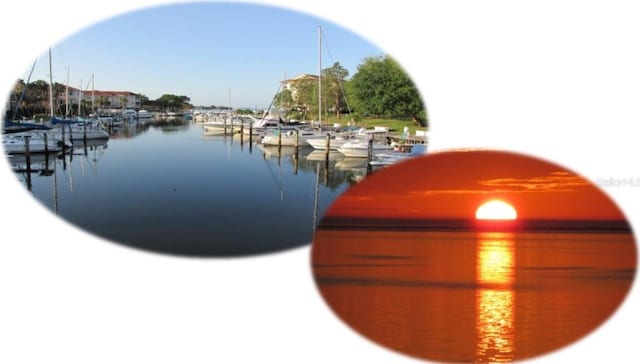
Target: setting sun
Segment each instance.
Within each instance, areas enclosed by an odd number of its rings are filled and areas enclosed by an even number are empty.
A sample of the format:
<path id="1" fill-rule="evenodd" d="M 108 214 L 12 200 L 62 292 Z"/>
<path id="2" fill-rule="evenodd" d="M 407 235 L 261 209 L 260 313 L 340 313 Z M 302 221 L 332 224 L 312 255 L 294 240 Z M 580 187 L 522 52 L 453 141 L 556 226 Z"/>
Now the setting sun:
<path id="1" fill-rule="evenodd" d="M 491 200 L 484 203 L 477 208 L 475 216 L 477 220 L 515 220 L 517 217 L 517 213 L 515 209 L 509 204 L 503 201 L 499 200 Z"/>

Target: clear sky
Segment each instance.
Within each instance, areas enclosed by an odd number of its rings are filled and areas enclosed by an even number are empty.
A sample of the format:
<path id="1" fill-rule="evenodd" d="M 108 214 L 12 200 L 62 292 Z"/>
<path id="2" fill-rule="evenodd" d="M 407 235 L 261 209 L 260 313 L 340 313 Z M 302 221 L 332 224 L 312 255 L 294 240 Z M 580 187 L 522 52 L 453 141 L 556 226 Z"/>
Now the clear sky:
<path id="1" fill-rule="evenodd" d="M 209 3 L 186 3 L 151 7 L 113 17 L 83 29 L 52 45 L 53 78 L 55 82 L 65 83 L 68 68 L 70 86 L 87 89 L 92 73 L 95 78 L 95 90 L 125 90 L 143 94 L 153 100 L 165 93 L 189 96 L 194 105 L 230 105 L 236 107 L 267 107 L 278 89 L 280 80 L 303 73 L 317 73 L 319 64 L 318 49 L 318 26 L 322 27 L 323 38 L 322 55 L 323 69 L 338 61 L 353 75 L 365 57 L 382 55 L 383 51 L 360 36 L 329 21 L 302 13 L 277 7 L 253 4 Z M 31 80 L 49 79 L 47 49 L 43 49 Z M 26 79 L 31 65 L 25 65 L 25 74 L 15 76 Z"/>

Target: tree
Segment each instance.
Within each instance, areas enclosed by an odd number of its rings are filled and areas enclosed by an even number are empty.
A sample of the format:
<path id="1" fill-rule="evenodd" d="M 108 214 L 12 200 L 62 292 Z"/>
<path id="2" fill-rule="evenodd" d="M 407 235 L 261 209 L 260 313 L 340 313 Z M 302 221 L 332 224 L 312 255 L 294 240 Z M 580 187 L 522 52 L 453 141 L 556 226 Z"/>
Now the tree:
<path id="1" fill-rule="evenodd" d="M 239 108 L 235 110 L 236 114 L 241 115 L 249 115 L 253 114 L 253 110 L 252 110 L 248 108 Z"/>
<path id="2" fill-rule="evenodd" d="M 292 92 L 288 89 L 285 88 L 274 96 L 274 106 L 279 108 L 288 112 L 295 108 L 294 103 Z"/>
<path id="3" fill-rule="evenodd" d="M 66 105 L 67 104 L 62 104 L 58 97 L 60 95 L 64 93 L 66 88 L 67 87 L 63 84 L 56 82 L 54 82 L 52 87 L 53 95 L 54 109 L 54 113 L 58 113 L 63 115 L 66 114 L 66 110 L 62 110 L 62 105 Z M 47 87 L 46 97 L 49 98 L 49 91 Z M 75 100 L 76 104 L 77 106 L 77 100 Z M 47 101 L 47 106 L 49 102 L 50 101 Z M 59 103 L 56 106 L 55 103 Z"/>
<path id="4" fill-rule="evenodd" d="M 104 96 L 100 96 L 95 99 L 96 104 L 97 108 L 100 110 L 106 106 L 110 106 L 108 104 L 108 98 Z"/>
<path id="5" fill-rule="evenodd" d="M 139 100 L 140 106 L 144 108 L 145 106 L 149 104 L 149 99 L 146 95 L 142 94 L 138 94 L 137 96 Z"/>
<path id="6" fill-rule="evenodd" d="M 82 99 L 81 102 L 81 113 L 82 115 L 86 115 L 90 113 L 89 111 L 91 110 L 92 103 L 90 99 Z"/>
<path id="7" fill-rule="evenodd" d="M 42 80 L 38 80 L 31 83 L 27 86 L 24 103 L 25 110 L 31 114 L 49 114 L 49 84 Z"/>
<path id="8" fill-rule="evenodd" d="M 296 106 L 301 113 L 301 118 L 306 119 L 307 117 L 311 118 L 315 117 L 312 115 L 318 115 L 317 84 L 317 80 L 309 79 L 303 79 L 295 83 L 295 88 L 296 90 L 294 98 L 294 102 Z"/>
<path id="9" fill-rule="evenodd" d="M 22 93 L 26 86 L 26 85 L 23 79 L 18 79 L 14 85 L 12 92 L 15 94 L 19 95 L 18 96 Z"/>
<path id="10" fill-rule="evenodd" d="M 119 99 L 119 103 L 122 109 L 124 110 L 126 108 L 127 102 L 128 100 L 126 96 L 120 96 Z"/>
<path id="11" fill-rule="evenodd" d="M 24 80 L 20 79 L 15 83 L 9 97 L 9 107 L 6 111 L 5 117 L 8 119 L 14 118 L 15 113 L 15 117 L 19 117 L 23 116 L 24 100 L 20 101 L 22 94 L 26 87 Z"/>
<path id="12" fill-rule="evenodd" d="M 186 96 L 180 96 L 169 94 L 164 94 L 154 102 L 159 106 L 165 110 L 175 111 L 190 107 L 191 105 L 189 104 L 190 98 Z"/>
<path id="13" fill-rule="evenodd" d="M 335 112 L 338 119 L 340 119 L 341 111 L 345 104 L 344 86 L 345 80 L 349 75 L 349 71 L 342 66 L 339 62 L 335 62 L 332 67 L 323 69 L 322 74 L 323 105 L 327 106 L 331 105 Z"/>
<path id="14" fill-rule="evenodd" d="M 274 96 L 273 105 L 274 106 L 282 110 L 286 110 L 288 114 L 295 113 L 295 118 L 306 119 L 314 109 L 317 116 L 317 76 L 311 76 L 309 77 L 304 77 L 294 80 L 290 90 L 285 88 Z"/>
<path id="15" fill-rule="evenodd" d="M 356 73 L 349 82 L 350 99 L 354 99 L 357 111 L 365 115 L 387 116 L 394 117 L 411 117 L 416 124 L 427 127 L 427 120 L 425 108 L 418 91 L 414 84 L 397 62 L 387 55 L 383 57 L 372 57 L 365 59 L 363 63 L 359 65 Z"/>

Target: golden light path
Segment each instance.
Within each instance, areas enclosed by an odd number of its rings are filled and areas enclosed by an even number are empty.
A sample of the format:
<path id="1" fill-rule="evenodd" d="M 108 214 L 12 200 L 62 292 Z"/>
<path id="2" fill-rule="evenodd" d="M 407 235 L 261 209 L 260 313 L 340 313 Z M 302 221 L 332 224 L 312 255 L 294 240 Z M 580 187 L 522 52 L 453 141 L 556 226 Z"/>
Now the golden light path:
<path id="1" fill-rule="evenodd" d="M 515 220 L 517 217 L 517 213 L 515 209 L 509 204 L 501 200 L 491 200 L 484 203 L 477 208 L 475 216 L 477 220 Z"/>
<path id="2" fill-rule="evenodd" d="M 476 360 L 483 362 L 511 362 L 515 357 L 515 293 L 513 289 L 515 260 L 514 253 L 514 243 L 512 234 L 506 233 L 481 233 L 478 237 L 477 246 L 478 250 L 476 266 L 476 279 L 482 288 L 478 289 L 476 293 Z"/>

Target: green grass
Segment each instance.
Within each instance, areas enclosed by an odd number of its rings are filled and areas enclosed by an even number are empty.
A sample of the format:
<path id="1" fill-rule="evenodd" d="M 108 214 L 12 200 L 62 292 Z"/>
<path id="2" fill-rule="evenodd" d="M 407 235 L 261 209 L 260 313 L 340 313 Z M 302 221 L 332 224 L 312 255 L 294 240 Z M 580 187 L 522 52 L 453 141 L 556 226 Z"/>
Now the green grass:
<path id="1" fill-rule="evenodd" d="M 362 118 L 354 123 L 355 125 L 367 128 L 368 129 L 372 129 L 376 126 L 383 126 L 388 127 L 390 132 L 395 133 L 402 133 L 405 126 L 409 127 L 409 131 L 411 135 L 415 135 L 415 130 L 424 130 L 424 127 L 420 127 L 414 124 L 412 120 L 388 119 L 366 118 Z M 347 123 L 351 121 L 350 117 L 348 115 L 338 119 L 335 117 L 331 117 L 325 122 L 332 123 L 340 123 L 343 125 L 347 125 Z"/>

